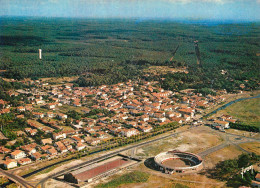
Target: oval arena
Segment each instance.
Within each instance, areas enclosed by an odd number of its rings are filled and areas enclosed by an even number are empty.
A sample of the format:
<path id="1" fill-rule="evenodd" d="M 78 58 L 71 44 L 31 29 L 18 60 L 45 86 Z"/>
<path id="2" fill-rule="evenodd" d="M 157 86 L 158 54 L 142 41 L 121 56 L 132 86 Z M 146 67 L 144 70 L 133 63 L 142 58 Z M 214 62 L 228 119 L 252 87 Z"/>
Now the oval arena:
<path id="1" fill-rule="evenodd" d="M 203 161 L 201 157 L 195 154 L 191 153 L 183 152 L 175 150 L 171 151 L 161 153 L 154 157 L 154 160 L 157 167 L 159 167 L 159 169 L 165 173 L 170 174 L 175 173 L 173 172 L 183 173 L 187 173 L 196 172 L 202 169 L 203 167 Z"/>

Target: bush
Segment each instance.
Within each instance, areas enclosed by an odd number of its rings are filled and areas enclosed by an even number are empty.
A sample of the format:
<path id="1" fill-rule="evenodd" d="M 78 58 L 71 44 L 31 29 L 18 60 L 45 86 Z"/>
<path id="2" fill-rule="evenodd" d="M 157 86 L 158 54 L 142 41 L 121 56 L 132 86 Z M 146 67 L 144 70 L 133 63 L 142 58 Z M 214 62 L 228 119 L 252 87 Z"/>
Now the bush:
<path id="1" fill-rule="evenodd" d="M 149 176 L 149 174 L 143 172 L 137 171 L 133 171 L 135 172 L 128 173 L 116 178 L 109 182 L 105 184 L 102 184 L 95 187 L 98 188 L 115 188 L 121 185 L 126 184 L 135 183 L 139 183 L 146 182 L 148 180 Z"/>
<path id="2" fill-rule="evenodd" d="M 230 128 L 241 130 L 243 130 L 253 132 L 259 132 L 260 129 L 258 127 L 250 125 L 246 125 L 237 123 L 230 123 L 229 126 L 230 124 Z"/>

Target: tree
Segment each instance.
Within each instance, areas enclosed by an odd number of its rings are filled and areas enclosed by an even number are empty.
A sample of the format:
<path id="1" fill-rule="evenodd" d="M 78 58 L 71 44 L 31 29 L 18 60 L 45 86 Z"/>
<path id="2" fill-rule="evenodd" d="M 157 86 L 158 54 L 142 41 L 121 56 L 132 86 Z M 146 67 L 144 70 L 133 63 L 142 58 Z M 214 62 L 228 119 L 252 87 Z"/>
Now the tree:
<path id="1" fill-rule="evenodd" d="M 68 117 L 71 118 L 78 120 L 82 119 L 81 118 L 81 114 L 77 112 L 74 110 L 69 110 L 71 111 L 67 112 Z"/>
<path id="2" fill-rule="evenodd" d="M 240 168 L 244 167 L 247 167 L 250 162 L 250 158 L 248 154 L 241 154 L 238 159 L 238 167 Z"/>

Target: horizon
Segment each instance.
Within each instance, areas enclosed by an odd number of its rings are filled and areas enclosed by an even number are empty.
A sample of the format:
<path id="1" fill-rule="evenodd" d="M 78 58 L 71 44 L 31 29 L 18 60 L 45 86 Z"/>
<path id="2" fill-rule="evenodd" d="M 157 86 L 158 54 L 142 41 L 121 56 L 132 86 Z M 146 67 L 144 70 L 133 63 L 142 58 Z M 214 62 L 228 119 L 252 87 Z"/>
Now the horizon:
<path id="1" fill-rule="evenodd" d="M 48 0 L 44 1 L 36 0 L 15 0 L 11 1 L 5 0 L 0 0 L 1 5 L 0 10 L 0 17 L 43 17 L 50 18 L 48 17 L 61 18 L 79 18 L 102 19 L 132 19 L 155 20 L 183 20 L 202 21 L 206 20 L 210 21 L 255 22 L 260 21 L 260 15 L 259 11 L 260 5 L 260 0 L 212 0 L 161 0 L 157 1 L 153 0 L 128 0 L 130 1 L 124 0 L 77 0 L 73 1 L 65 0 Z"/>
<path id="2" fill-rule="evenodd" d="M 41 19 L 50 20 L 54 19 L 61 20 L 106 20 L 127 21 L 135 21 L 136 23 L 149 22 L 155 22 L 162 23 L 160 22 L 169 23 L 173 23 L 194 24 L 241 24 L 246 23 L 244 24 L 251 23 L 260 23 L 260 19 L 258 20 L 246 20 L 240 19 L 242 20 L 222 19 L 203 19 L 183 18 L 161 18 L 153 17 L 149 18 L 131 17 L 127 18 L 113 17 L 106 17 L 102 18 L 98 17 L 61 17 L 35 16 L 23 16 L 1 15 L 0 18 L 3 19 L 18 19 L 41 20 Z"/>

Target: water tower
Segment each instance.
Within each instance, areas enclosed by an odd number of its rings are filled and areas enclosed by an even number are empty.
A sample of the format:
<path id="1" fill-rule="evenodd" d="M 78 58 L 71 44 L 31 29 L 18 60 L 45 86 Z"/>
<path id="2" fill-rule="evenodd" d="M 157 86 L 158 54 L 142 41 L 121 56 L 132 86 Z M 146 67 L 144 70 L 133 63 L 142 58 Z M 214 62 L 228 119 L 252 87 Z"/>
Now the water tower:
<path id="1" fill-rule="evenodd" d="M 42 59 L 42 49 L 39 49 L 39 59 Z"/>

